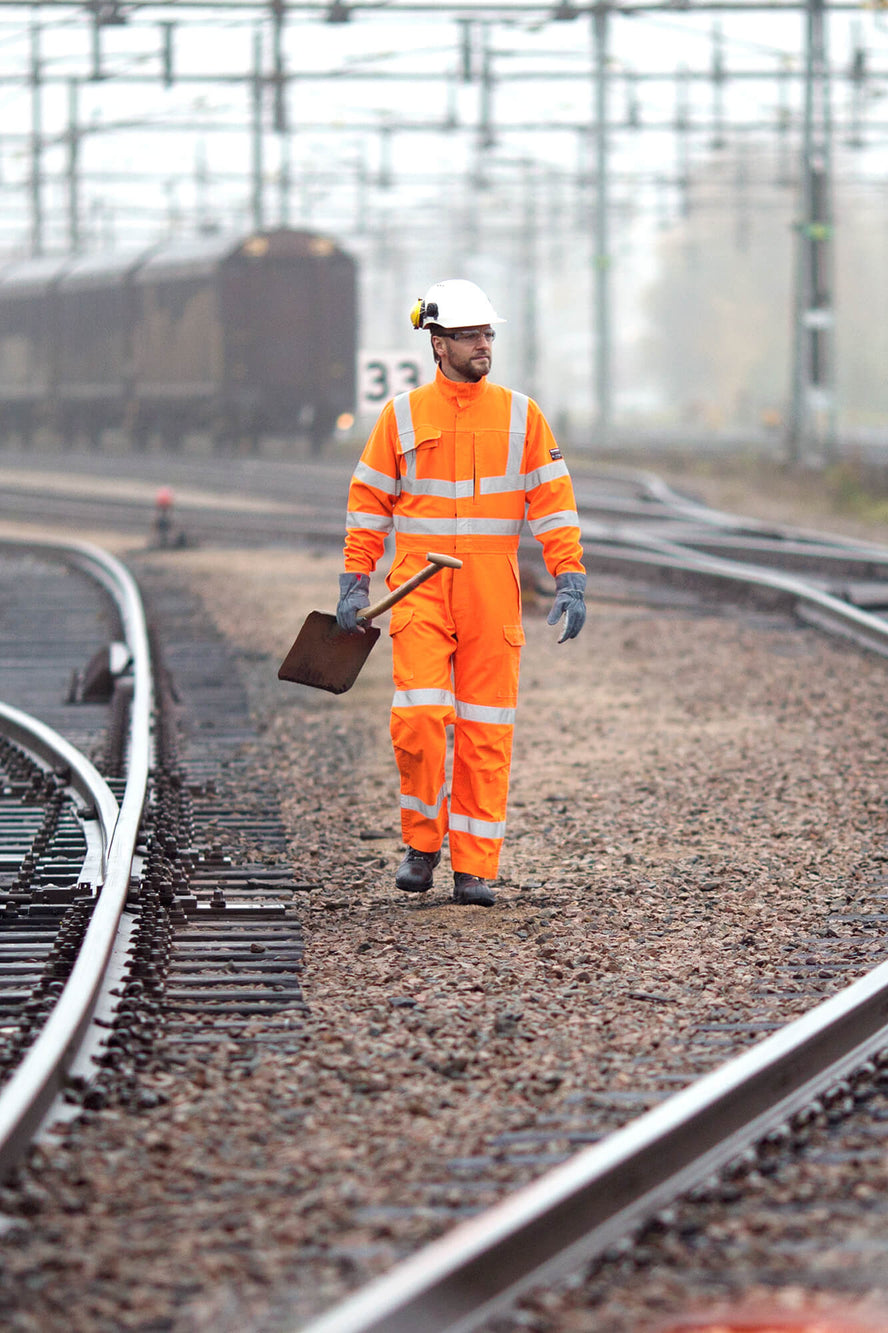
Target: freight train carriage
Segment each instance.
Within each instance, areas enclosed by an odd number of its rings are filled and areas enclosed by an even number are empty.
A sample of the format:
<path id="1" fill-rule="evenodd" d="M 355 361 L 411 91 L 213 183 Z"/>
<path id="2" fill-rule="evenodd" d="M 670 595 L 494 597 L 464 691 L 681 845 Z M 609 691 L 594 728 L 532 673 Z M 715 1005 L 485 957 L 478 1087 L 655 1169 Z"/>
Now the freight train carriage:
<path id="1" fill-rule="evenodd" d="M 61 260 L 33 259 L 0 270 L 0 438 L 17 432 L 27 443 L 35 426 L 47 419 L 54 396 L 56 376 L 57 315 L 52 298 L 56 283 L 66 267 Z"/>
<path id="2" fill-rule="evenodd" d="M 247 441 L 255 446 L 264 435 L 306 435 L 319 450 L 341 414 L 354 412 L 357 285 L 355 262 L 327 236 L 281 228 L 237 238 L 216 236 L 133 254 L 51 261 L 33 260 L 0 268 L 0 437 L 15 432 L 27 441 L 36 429 L 47 429 L 69 440 L 83 436 L 99 444 L 105 430 L 124 429 L 138 448 L 154 437 L 175 448 L 189 431 L 207 433 L 219 446 Z"/>

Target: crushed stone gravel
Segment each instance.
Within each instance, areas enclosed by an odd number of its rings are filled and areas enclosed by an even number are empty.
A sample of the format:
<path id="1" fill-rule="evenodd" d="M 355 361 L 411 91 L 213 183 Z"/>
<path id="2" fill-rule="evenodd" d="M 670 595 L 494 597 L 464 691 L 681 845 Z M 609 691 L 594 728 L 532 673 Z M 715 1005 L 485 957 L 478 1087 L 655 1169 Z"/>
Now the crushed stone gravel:
<path id="1" fill-rule="evenodd" d="M 784 965 L 885 871 L 888 719 L 884 663 L 776 616 L 727 608 L 651 607 L 591 597 L 588 625 L 580 639 L 559 647 L 545 620 L 549 600 L 530 589 L 507 838 L 494 910 L 455 907 L 445 855 L 430 894 L 408 899 L 392 887 L 400 850 L 396 778 L 387 731 L 390 686 L 387 639 L 380 639 L 352 692 L 339 698 L 277 682 L 275 670 L 307 611 L 332 607 L 339 561 L 326 553 L 205 550 L 156 553 L 154 565 L 197 589 L 238 658 L 258 729 L 253 754 L 257 783 L 274 783 L 288 832 L 294 882 L 318 886 L 299 893 L 306 940 L 303 988 L 311 1013 L 277 1016 L 299 1050 L 283 1053 L 261 1044 L 248 1067 L 230 1043 L 174 1072 L 158 1064 L 145 1074 L 146 1110 L 96 1112 L 63 1144 L 40 1150 L 21 1190 L 0 1193 L 4 1246 L 0 1316 L 13 1333 L 104 1333 L 120 1329 L 265 1333 L 298 1325 L 497 1194 L 473 1191 L 473 1163 L 482 1159 L 505 1190 L 564 1158 L 598 1107 L 619 1123 L 661 1095 L 663 1072 L 682 1080 L 730 1054 L 742 1036 L 688 1050 L 701 1024 L 782 1021 L 810 1006 L 811 993 Z M 532 1326 L 628 1333 L 682 1305 L 681 1277 L 670 1274 L 655 1291 L 620 1292 L 594 1323 L 580 1310 Z M 848 979 L 882 959 L 884 943 L 877 935 L 853 944 Z"/>

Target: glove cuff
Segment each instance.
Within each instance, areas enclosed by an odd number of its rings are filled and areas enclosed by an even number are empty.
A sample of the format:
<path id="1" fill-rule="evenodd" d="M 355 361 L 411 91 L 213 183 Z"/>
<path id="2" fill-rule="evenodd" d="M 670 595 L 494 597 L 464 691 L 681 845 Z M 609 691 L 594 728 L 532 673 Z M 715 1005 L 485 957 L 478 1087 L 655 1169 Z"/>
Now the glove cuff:
<path id="1" fill-rule="evenodd" d="M 368 593 L 370 585 L 370 575 L 365 573 L 347 572 L 339 575 L 340 596 L 345 596 L 355 588 L 359 588 Z"/>
<path id="2" fill-rule="evenodd" d="M 586 587 L 587 575 L 583 572 L 570 571 L 556 575 L 555 579 L 556 591 L 560 592 L 564 591 L 584 593 Z"/>

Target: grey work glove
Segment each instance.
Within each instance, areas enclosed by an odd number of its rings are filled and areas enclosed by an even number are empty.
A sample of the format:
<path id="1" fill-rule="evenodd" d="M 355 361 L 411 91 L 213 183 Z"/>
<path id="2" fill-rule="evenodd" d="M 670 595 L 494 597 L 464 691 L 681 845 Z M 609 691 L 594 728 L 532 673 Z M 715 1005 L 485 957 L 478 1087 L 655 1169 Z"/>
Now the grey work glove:
<path id="1" fill-rule="evenodd" d="M 586 584 L 586 574 L 579 572 L 569 572 L 556 575 L 556 597 L 546 623 L 554 626 L 563 615 L 565 619 L 564 629 L 558 641 L 560 643 L 577 636 L 585 625 L 586 613 L 584 595 Z"/>
<path id="2" fill-rule="evenodd" d="M 370 575 L 363 573 L 345 573 L 339 575 L 340 596 L 336 611 L 337 623 L 344 631 L 364 633 L 363 628 L 358 620 L 358 611 L 369 606 Z"/>

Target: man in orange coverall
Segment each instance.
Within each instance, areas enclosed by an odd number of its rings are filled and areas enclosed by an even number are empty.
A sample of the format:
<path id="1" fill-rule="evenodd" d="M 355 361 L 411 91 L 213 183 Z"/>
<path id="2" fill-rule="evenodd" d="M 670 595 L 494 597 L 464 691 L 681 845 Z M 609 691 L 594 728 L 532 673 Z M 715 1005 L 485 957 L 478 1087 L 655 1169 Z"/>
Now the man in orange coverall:
<path id="1" fill-rule="evenodd" d="M 429 548 L 461 558 L 461 569 L 444 568 L 391 610 L 394 690 L 390 729 L 400 776 L 402 836 L 408 850 L 396 874 L 396 887 L 408 892 L 428 891 L 447 835 L 457 903 L 491 907 L 496 899 L 487 881 L 496 876 L 504 832 L 521 647 L 524 642 L 517 551 L 525 516 L 557 586 L 548 624 L 566 619 L 559 643 L 578 635 L 585 621 L 585 582 L 575 498 L 565 462 L 541 410 L 533 400 L 488 381 L 497 316 L 485 294 L 471 282 L 457 278 L 435 284 L 410 315 L 415 329 L 429 329 L 437 368 L 434 380 L 385 404 L 351 480 L 337 620 L 343 629 L 360 632 L 357 613 L 369 604 L 370 575 L 382 555 L 388 533 L 395 532 L 395 555 L 386 583 L 393 590 L 424 565 Z M 449 803 L 445 779 L 446 727 L 454 728 L 453 765 Z"/>

